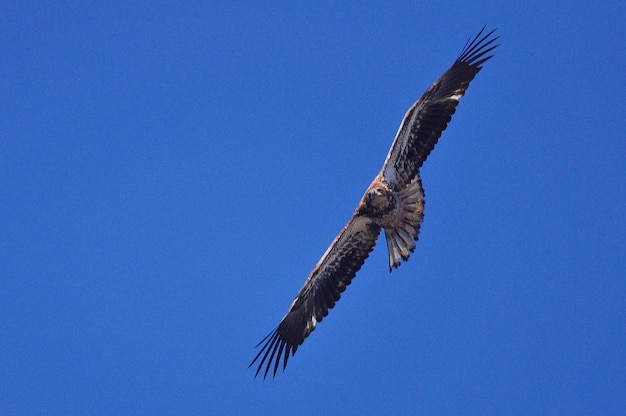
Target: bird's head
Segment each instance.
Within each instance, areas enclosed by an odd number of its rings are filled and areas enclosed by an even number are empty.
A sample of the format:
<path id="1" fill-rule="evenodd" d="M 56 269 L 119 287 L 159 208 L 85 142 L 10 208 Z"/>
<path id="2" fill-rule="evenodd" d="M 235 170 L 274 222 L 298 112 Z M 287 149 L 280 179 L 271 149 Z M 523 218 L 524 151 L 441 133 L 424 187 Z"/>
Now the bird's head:
<path id="1" fill-rule="evenodd" d="M 369 208 L 374 212 L 381 213 L 385 212 L 389 207 L 391 203 L 390 196 L 388 191 L 382 188 L 372 188 L 367 192 L 366 197 L 366 203 Z"/>

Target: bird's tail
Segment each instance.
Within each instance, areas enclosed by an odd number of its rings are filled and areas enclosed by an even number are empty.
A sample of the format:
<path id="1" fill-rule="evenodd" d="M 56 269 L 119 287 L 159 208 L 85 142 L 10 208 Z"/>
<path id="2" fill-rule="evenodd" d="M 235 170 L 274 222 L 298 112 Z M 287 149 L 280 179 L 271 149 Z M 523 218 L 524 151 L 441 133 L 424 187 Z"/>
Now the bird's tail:
<path id="1" fill-rule="evenodd" d="M 407 187 L 400 191 L 400 195 L 402 206 L 402 217 L 396 224 L 395 228 L 385 228 L 385 233 L 388 250 L 390 271 L 400 265 L 400 260 L 407 261 L 410 255 L 415 249 L 415 241 L 417 241 L 421 222 L 423 221 L 425 200 L 424 202 L 424 192 L 418 172 L 415 177 Z"/>

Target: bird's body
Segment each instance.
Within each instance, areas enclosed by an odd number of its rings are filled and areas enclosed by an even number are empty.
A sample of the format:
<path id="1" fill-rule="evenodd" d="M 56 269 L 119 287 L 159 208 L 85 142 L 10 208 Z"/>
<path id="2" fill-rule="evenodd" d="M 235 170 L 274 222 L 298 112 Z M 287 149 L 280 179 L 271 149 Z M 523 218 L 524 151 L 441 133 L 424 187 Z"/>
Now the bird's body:
<path id="1" fill-rule="evenodd" d="M 262 347 L 250 365 L 260 359 L 256 376 L 265 365 L 264 378 L 272 368 L 275 377 L 282 357 L 284 370 L 289 358 L 333 307 L 373 249 L 380 232 L 384 229 L 388 250 L 390 270 L 400 265 L 401 260 L 407 261 L 414 248 L 423 218 L 424 204 L 424 191 L 420 180 L 419 169 L 437 142 L 474 76 L 481 70 L 481 65 L 492 57 L 485 55 L 498 46 L 493 44 L 497 37 L 492 37 L 494 30 L 482 36 L 484 28 L 467 45 L 449 70 L 430 87 L 425 92 L 406 113 L 382 168 L 366 191 L 349 222 L 340 232 L 314 268 L 276 329 L 259 343 Z"/>

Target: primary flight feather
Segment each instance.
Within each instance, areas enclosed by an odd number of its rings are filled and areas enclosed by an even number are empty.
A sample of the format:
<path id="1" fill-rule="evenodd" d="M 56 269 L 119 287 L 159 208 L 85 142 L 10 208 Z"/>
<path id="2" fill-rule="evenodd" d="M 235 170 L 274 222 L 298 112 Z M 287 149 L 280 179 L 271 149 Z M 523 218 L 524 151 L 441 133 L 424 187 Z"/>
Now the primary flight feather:
<path id="1" fill-rule="evenodd" d="M 381 170 L 366 191 L 351 219 L 338 235 L 313 269 L 277 328 L 264 338 L 256 347 L 263 345 L 249 366 L 258 362 L 255 378 L 264 367 L 264 379 L 271 370 L 274 377 L 282 362 L 283 371 L 290 355 L 294 355 L 297 349 L 334 306 L 341 294 L 351 282 L 374 247 L 380 232 L 384 229 L 388 250 L 390 270 L 399 266 L 401 260 L 407 261 L 415 246 L 424 212 L 424 193 L 419 174 L 419 170 L 454 114 L 460 98 L 464 95 L 471 81 L 493 55 L 487 55 L 499 45 L 494 43 L 499 37 L 493 36 L 494 30 L 484 34 L 484 27 L 474 38 L 469 41 L 451 67 L 409 108 L 402 121 L 393 143 Z"/>

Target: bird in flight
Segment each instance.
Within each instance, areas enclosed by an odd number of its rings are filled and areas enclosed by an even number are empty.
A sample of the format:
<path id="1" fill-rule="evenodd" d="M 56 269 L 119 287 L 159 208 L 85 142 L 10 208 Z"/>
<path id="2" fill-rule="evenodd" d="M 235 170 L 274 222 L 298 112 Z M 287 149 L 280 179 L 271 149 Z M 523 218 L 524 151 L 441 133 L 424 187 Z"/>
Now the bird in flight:
<path id="1" fill-rule="evenodd" d="M 415 246 L 423 217 L 424 205 L 424 192 L 420 178 L 419 170 L 450 121 L 462 96 L 484 63 L 492 57 L 489 53 L 499 45 L 494 43 L 500 36 L 493 36 L 495 29 L 485 34 L 485 26 L 479 33 L 468 41 L 460 55 L 451 66 L 409 109 L 404 117 L 381 170 L 367 189 L 349 222 L 339 233 L 310 274 L 278 326 L 256 346 L 263 346 L 248 367 L 258 362 L 255 378 L 265 366 L 263 378 L 272 370 L 274 378 L 281 363 L 284 371 L 288 360 L 334 306 L 374 248 L 380 232 L 384 230 L 388 251 L 389 271 L 399 266 L 401 260 L 407 261 Z"/>

